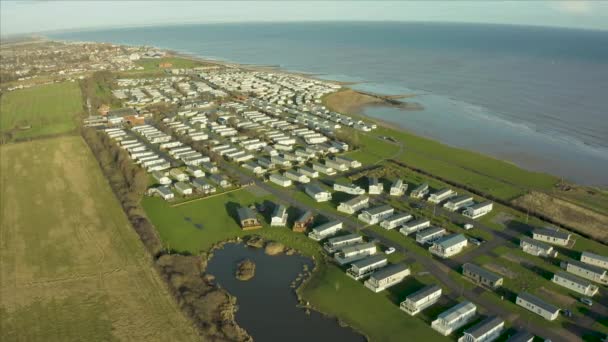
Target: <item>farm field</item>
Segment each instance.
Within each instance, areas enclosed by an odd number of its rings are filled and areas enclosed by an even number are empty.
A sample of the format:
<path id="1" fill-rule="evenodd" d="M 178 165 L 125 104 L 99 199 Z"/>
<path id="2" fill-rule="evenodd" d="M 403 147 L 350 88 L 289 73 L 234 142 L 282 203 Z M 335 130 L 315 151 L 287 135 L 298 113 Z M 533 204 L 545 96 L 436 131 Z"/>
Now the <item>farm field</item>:
<path id="1" fill-rule="evenodd" d="M 110 189 L 89 149 L 79 136 L 69 136 L 1 146 L 2 158 L 0 168 L 2 197 L 11 199 L 0 202 L 0 341 L 193 341 L 199 339 L 196 331 L 179 309 L 154 269 L 148 256 Z"/>
<path id="2" fill-rule="evenodd" d="M 323 253 L 318 243 L 299 233 L 294 233 L 286 228 L 269 228 L 267 219 L 263 221 L 264 228 L 253 231 L 242 231 L 235 219 L 236 207 L 269 201 L 274 201 L 273 197 L 256 187 L 249 187 L 241 190 L 172 207 L 162 199 L 146 197 L 143 201 L 143 206 L 167 247 L 177 251 L 196 254 L 207 252 L 215 243 L 235 237 L 255 234 L 280 242 L 318 260 L 318 270 L 311 279 L 300 291 L 304 299 L 309 300 L 314 307 L 327 314 L 334 316 L 339 315 L 341 319 L 366 335 L 373 336 L 375 341 L 398 341 L 405 334 L 430 341 L 442 341 L 447 339 L 431 330 L 427 324 L 418 318 L 411 318 L 400 310 L 395 302 L 404 298 L 394 296 L 412 293 L 413 289 L 398 288 L 378 294 L 374 294 L 359 283 L 347 277 L 340 268 L 321 261 Z M 405 283 L 417 288 L 422 285 L 412 277 Z M 373 312 L 377 319 L 369 320 L 369 312 Z M 351 298 L 359 298 L 362 302 L 353 302 Z M 427 281 L 432 280 L 432 276 L 425 276 Z M 290 218 L 297 215 L 290 211 Z"/>
<path id="3" fill-rule="evenodd" d="M 63 82 L 17 90 L 3 94 L 0 100 L 0 131 L 5 134 L 10 132 L 12 136 L 9 140 L 33 138 L 70 132 L 76 129 L 78 117 L 83 109 L 80 89 L 77 82 Z"/>

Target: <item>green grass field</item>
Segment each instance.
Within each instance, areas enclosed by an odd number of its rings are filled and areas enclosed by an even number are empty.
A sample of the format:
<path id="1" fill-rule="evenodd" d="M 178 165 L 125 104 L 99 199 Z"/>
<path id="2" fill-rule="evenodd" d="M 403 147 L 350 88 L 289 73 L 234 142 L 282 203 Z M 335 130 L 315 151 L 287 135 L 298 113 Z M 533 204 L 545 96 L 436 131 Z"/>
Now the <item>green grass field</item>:
<path id="1" fill-rule="evenodd" d="M 132 70 L 119 73 L 120 77 L 136 77 L 140 78 L 153 77 L 160 77 L 166 74 L 164 71 L 176 68 L 185 69 L 206 65 L 207 63 L 192 60 L 180 57 L 165 57 L 163 58 L 143 58 L 135 62 L 139 66 L 143 67 L 143 70 Z M 171 67 L 161 68 L 159 65 L 163 63 L 170 63 Z"/>
<path id="2" fill-rule="evenodd" d="M 143 205 L 148 215 L 156 227 L 166 246 L 174 250 L 196 254 L 206 251 L 216 243 L 230 238 L 254 234 L 283 243 L 287 246 L 297 249 L 306 255 L 314 257 L 318 264 L 318 270 L 300 292 L 305 300 L 310 301 L 313 306 L 322 312 L 337 317 L 367 335 L 372 337 L 372 341 L 399 341 L 406 335 L 430 341 L 441 341 L 446 339 L 436 333 L 420 318 L 412 318 L 398 309 L 397 298 L 403 301 L 403 296 L 410 293 L 424 283 L 434 281 L 429 274 L 419 280 L 413 277 L 408 278 L 403 287 L 397 287 L 392 291 L 376 294 L 365 288 L 363 284 L 347 277 L 341 269 L 323 261 L 323 252 L 319 244 L 300 233 L 294 233 L 286 228 L 268 227 L 267 220 L 263 220 L 264 228 L 247 232 L 241 230 L 234 218 L 234 207 L 274 201 L 272 197 L 255 186 L 234 192 L 173 207 L 159 198 L 144 198 Z M 395 253 L 393 260 L 399 260 L 404 257 Z M 369 319 L 372 311 L 375 319 Z"/>
<path id="3" fill-rule="evenodd" d="M 32 138 L 69 132 L 76 129 L 79 116 L 83 109 L 80 90 L 77 82 L 64 82 L 13 91 L 2 95 L 0 105 L 0 130 L 4 133 L 11 131 L 14 139 Z"/>
<path id="4" fill-rule="evenodd" d="M 80 136 L 68 136 L 0 146 L 0 174 L 1 180 L 0 227 L 0 341 L 193 341 L 198 339 L 197 332 L 179 309 L 152 265 L 150 258 L 127 219 L 89 149 Z"/>

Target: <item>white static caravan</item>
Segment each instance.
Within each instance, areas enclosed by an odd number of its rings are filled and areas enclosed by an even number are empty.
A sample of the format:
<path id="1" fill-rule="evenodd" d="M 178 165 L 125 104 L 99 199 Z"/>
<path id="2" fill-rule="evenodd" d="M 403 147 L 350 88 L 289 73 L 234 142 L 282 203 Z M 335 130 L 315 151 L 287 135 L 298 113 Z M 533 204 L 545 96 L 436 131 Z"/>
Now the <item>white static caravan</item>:
<path id="1" fill-rule="evenodd" d="M 405 301 L 400 303 L 400 309 L 413 316 L 436 303 L 440 299 L 442 294 L 442 290 L 440 286 L 436 285 L 428 285 L 417 291 L 407 296 Z"/>
<path id="2" fill-rule="evenodd" d="M 345 272 L 348 276 L 356 280 L 362 279 L 367 277 L 377 270 L 380 269 L 388 264 L 387 257 L 382 254 L 374 254 L 376 255 L 369 256 L 361 260 L 356 261 L 352 263 L 350 268 Z"/>
<path id="3" fill-rule="evenodd" d="M 427 183 L 424 183 L 422 184 L 416 188 L 410 193 L 410 197 L 419 199 L 422 198 L 427 195 L 429 191 L 429 187 Z"/>
<path id="4" fill-rule="evenodd" d="M 410 214 L 406 213 L 399 213 L 401 214 L 396 214 L 389 217 L 384 220 L 380 223 L 380 226 L 388 230 L 393 229 L 411 220 L 414 217 Z"/>
<path id="5" fill-rule="evenodd" d="M 599 267 L 577 261 L 571 260 L 573 261 L 562 262 L 561 266 L 565 268 L 567 272 L 569 272 L 583 278 L 606 285 L 608 285 L 608 271 Z"/>
<path id="6" fill-rule="evenodd" d="M 431 226 L 431 227 L 418 231 L 416 235 L 416 242 L 420 244 L 424 244 L 431 243 L 445 235 L 446 231 L 445 228 Z"/>
<path id="7" fill-rule="evenodd" d="M 284 174 L 285 177 L 294 181 L 305 184 L 310 182 L 310 178 L 305 175 L 293 170 L 286 170 Z"/>
<path id="8" fill-rule="evenodd" d="M 434 241 L 432 246 L 428 250 L 433 254 L 438 256 L 442 258 L 448 258 L 455 255 L 459 253 L 466 247 L 468 243 L 468 239 L 462 234 L 454 234 L 442 237 Z"/>
<path id="9" fill-rule="evenodd" d="M 429 196 L 428 201 L 432 203 L 438 204 L 443 201 L 449 198 L 457 195 L 457 194 L 454 190 L 447 188 L 438 191 L 434 193 Z"/>
<path id="10" fill-rule="evenodd" d="M 497 316 L 492 316 L 485 319 L 479 323 L 472 327 L 464 331 L 464 335 L 458 339 L 458 342 L 491 342 L 499 338 L 502 333 L 504 329 L 505 321 L 501 318 Z"/>
<path id="11" fill-rule="evenodd" d="M 522 237 L 520 240 L 520 247 L 522 250 L 524 252 L 532 255 L 544 257 L 553 257 L 553 258 L 557 257 L 558 253 L 553 246 L 544 243 L 527 237 Z"/>
<path id="12" fill-rule="evenodd" d="M 608 256 L 604 256 L 597 254 L 591 253 L 593 252 L 584 251 L 581 255 L 580 260 L 581 262 L 598 267 L 605 268 L 603 269 L 608 269 Z"/>
<path id="13" fill-rule="evenodd" d="M 445 336 L 450 335 L 453 331 L 457 330 L 471 321 L 474 316 L 475 316 L 477 309 L 476 305 L 469 301 L 465 301 L 456 305 L 440 314 L 431 324 L 432 328 Z"/>
<path id="14" fill-rule="evenodd" d="M 340 203 L 338 207 L 337 206 L 337 211 L 349 214 L 353 214 L 361 210 L 369 207 L 369 197 L 365 196 L 358 196 L 345 202 Z"/>
<path id="15" fill-rule="evenodd" d="M 390 196 L 403 196 L 407 190 L 408 186 L 408 184 L 404 182 L 403 181 L 402 179 L 398 179 L 391 185 L 390 190 L 389 192 Z"/>
<path id="16" fill-rule="evenodd" d="M 292 185 L 292 181 L 289 179 L 279 174 L 274 173 L 269 176 L 269 181 L 270 181 L 282 187 L 288 187 Z"/>
<path id="17" fill-rule="evenodd" d="M 411 273 L 410 269 L 407 265 L 400 263 L 387 266 L 373 273 L 364 283 L 365 286 L 374 292 L 377 293 L 382 291 L 401 282 Z"/>
<path id="18" fill-rule="evenodd" d="M 470 206 L 474 204 L 473 199 L 473 197 L 468 195 L 462 195 L 454 197 L 453 197 L 448 200 L 443 206 L 445 208 L 450 211 L 457 211 L 462 208 L 464 208 Z"/>
<path id="19" fill-rule="evenodd" d="M 333 186 L 333 189 L 338 192 L 342 192 L 354 195 L 361 195 L 365 194 L 365 190 L 362 188 L 354 184 L 341 184 L 336 182 Z"/>
<path id="20" fill-rule="evenodd" d="M 324 243 L 323 247 L 327 253 L 331 254 L 335 253 L 338 249 L 352 245 L 359 244 L 363 242 L 363 236 L 356 234 L 348 234 L 346 235 L 330 238 Z"/>
<path id="21" fill-rule="evenodd" d="M 547 228 L 541 228 L 533 230 L 533 239 L 536 240 L 548 243 L 562 246 L 566 246 L 570 243 L 571 235 L 570 233 L 553 229 Z"/>
<path id="22" fill-rule="evenodd" d="M 586 280 L 578 277 L 572 274 L 565 272 L 561 271 L 554 274 L 552 281 L 553 282 L 559 285 L 567 288 L 580 294 L 590 297 L 594 296 L 599 291 L 599 287 Z"/>
<path id="23" fill-rule="evenodd" d="M 307 184 L 305 187 L 305 193 L 307 194 L 317 202 L 324 202 L 328 201 L 332 199 L 332 196 L 330 192 L 325 190 L 318 185 L 319 184 Z"/>
<path id="24" fill-rule="evenodd" d="M 334 258 L 336 262 L 340 265 L 345 265 L 365 258 L 371 255 L 376 254 L 377 250 L 375 243 L 371 242 L 352 245 L 341 248 L 338 252 L 334 254 Z"/>
<path id="25" fill-rule="evenodd" d="M 401 234 L 407 236 L 413 233 L 415 233 L 423 229 L 430 227 L 430 220 L 423 218 L 415 220 L 409 221 L 403 224 L 402 228 L 399 230 Z"/>
<path id="26" fill-rule="evenodd" d="M 553 321 L 558 317 L 560 309 L 551 304 L 550 304 L 539 298 L 528 293 L 524 292 L 518 295 L 516 300 L 516 304 L 530 311 L 539 315 L 547 320 Z"/>
<path id="27" fill-rule="evenodd" d="M 467 217 L 474 219 L 476 219 L 485 215 L 493 210 L 493 202 L 487 201 L 479 203 L 473 205 L 466 208 L 465 209 L 462 214 Z"/>
<path id="28" fill-rule="evenodd" d="M 316 241 L 320 241 L 324 239 L 334 235 L 343 228 L 343 223 L 340 221 L 331 221 L 326 223 L 319 226 L 313 228 L 311 232 L 308 235 L 308 237 Z"/>
<path id="29" fill-rule="evenodd" d="M 384 190 L 384 188 L 383 183 L 379 182 L 378 178 L 374 177 L 370 177 L 368 181 L 369 181 L 368 188 L 368 193 L 371 195 L 377 195 L 381 194 Z"/>
<path id="30" fill-rule="evenodd" d="M 318 178 L 319 176 L 319 172 L 308 167 L 301 167 L 297 169 L 300 173 L 311 178 Z"/>
<path id="31" fill-rule="evenodd" d="M 284 227 L 288 224 L 287 223 L 288 216 L 286 207 L 283 205 L 276 205 L 276 206 L 271 216 L 271 221 L 270 226 L 273 227 Z"/>
<path id="32" fill-rule="evenodd" d="M 372 208 L 363 210 L 358 216 L 358 219 L 368 224 L 377 224 L 382 220 L 389 217 L 394 214 L 394 209 L 389 205 L 382 205 Z"/>

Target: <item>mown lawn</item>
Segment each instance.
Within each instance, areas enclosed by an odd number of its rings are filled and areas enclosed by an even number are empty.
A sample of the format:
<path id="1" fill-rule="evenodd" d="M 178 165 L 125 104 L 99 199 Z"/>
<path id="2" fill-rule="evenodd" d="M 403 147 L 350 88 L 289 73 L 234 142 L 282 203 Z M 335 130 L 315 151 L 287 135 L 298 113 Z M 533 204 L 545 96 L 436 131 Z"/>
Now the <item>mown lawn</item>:
<path id="1" fill-rule="evenodd" d="M 12 139 L 32 138 L 69 132 L 76 129 L 79 117 L 83 110 L 80 88 L 76 82 L 64 82 L 32 87 L 14 91 L 3 94 L 0 101 L 0 129 L 3 133 L 12 132 Z"/>

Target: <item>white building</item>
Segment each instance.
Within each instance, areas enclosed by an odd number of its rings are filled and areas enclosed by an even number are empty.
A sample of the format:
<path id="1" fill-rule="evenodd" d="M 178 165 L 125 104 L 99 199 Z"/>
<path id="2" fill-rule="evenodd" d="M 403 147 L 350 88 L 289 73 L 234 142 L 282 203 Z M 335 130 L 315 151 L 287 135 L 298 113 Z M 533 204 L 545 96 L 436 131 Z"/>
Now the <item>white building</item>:
<path id="1" fill-rule="evenodd" d="M 524 252 L 532 255 L 546 257 L 550 257 L 554 258 L 557 257 L 558 253 L 553 246 L 544 243 L 527 237 L 522 237 L 520 240 L 520 247 L 522 250 Z"/>
<path id="2" fill-rule="evenodd" d="M 467 245 L 468 241 L 466 237 L 462 234 L 450 234 L 452 235 L 445 236 L 435 240 L 429 250 L 432 254 L 436 255 L 442 258 L 448 258 L 457 254 L 461 252 Z"/>
<path id="3" fill-rule="evenodd" d="M 294 181 L 300 182 L 305 184 L 310 182 L 310 178 L 296 171 L 292 170 L 286 170 L 284 174 L 285 177 Z"/>
<path id="4" fill-rule="evenodd" d="M 450 211 L 456 211 L 462 208 L 464 208 L 470 206 L 474 204 L 473 199 L 471 196 L 465 195 L 461 195 L 459 196 L 453 197 L 448 200 L 443 206 L 445 208 Z"/>
<path id="5" fill-rule="evenodd" d="M 327 253 L 332 254 L 338 250 L 338 249 L 352 245 L 359 244 L 363 242 L 363 236 L 356 234 L 348 234 L 341 236 L 330 238 L 324 243 L 323 247 Z"/>
<path id="6" fill-rule="evenodd" d="M 431 227 L 430 226 L 430 220 L 423 218 L 415 220 L 406 222 L 399 231 L 404 235 L 407 236 L 411 234 L 419 231 L 425 228 Z"/>
<path id="7" fill-rule="evenodd" d="M 454 190 L 447 188 L 438 191 L 434 193 L 429 196 L 428 201 L 432 203 L 438 204 L 443 201 L 449 198 L 457 195 L 457 194 Z"/>
<path id="8" fill-rule="evenodd" d="M 581 255 L 580 261 L 587 264 L 599 267 L 606 269 L 608 269 L 608 257 L 592 253 L 593 252 L 584 251 Z"/>
<path id="9" fill-rule="evenodd" d="M 365 258 L 371 255 L 376 254 L 377 250 L 375 243 L 370 242 L 368 243 L 364 243 L 353 245 L 348 246 L 341 248 L 338 252 L 334 254 L 334 258 L 336 262 L 340 265 L 350 264 L 351 263 Z"/>
<path id="10" fill-rule="evenodd" d="M 400 263 L 387 266 L 373 273 L 364 283 L 365 286 L 374 292 L 380 292 L 386 289 L 399 283 L 409 275 L 410 275 L 410 270 L 408 266 Z"/>
<path id="11" fill-rule="evenodd" d="M 340 213 L 341 212 L 349 214 L 353 214 L 361 210 L 369 207 L 369 197 L 365 196 L 357 196 L 345 202 L 340 203 L 337 209 Z"/>
<path id="12" fill-rule="evenodd" d="M 443 335 L 446 336 L 470 322 L 475 315 L 477 309 L 476 305 L 469 301 L 465 301 L 456 305 L 453 307 L 442 313 L 431 323 L 431 327 Z"/>
<path id="13" fill-rule="evenodd" d="M 369 179 L 368 192 L 370 195 L 378 195 L 382 193 L 384 189 L 383 183 L 379 182 L 378 178 L 374 177 L 370 177 Z"/>
<path id="14" fill-rule="evenodd" d="M 537 297 L 525 292 L 518 294 L 516 301 L 516 304 L 528 310 L 537 314 L 550 321 L 554 320 L 558 317 L 560 309 L 552 305 Z"/>
<path id="15" fill-rule="evenodd" d="M 570 243 L 571 235 L 570 233 L 553 229 L 547 228 L 542 228 L 533 230 L 533 239 L 548 243 L 562 246 L 566 246 Z"/>
<path id="16" fill-rule="evenodd" d="M 174 194 L 173 193 L 168 186 L 160 186 L 158 187 L 149 189 L 149 193 L 153 195 L 157 194 L 162 198 L 165 200 L 169 200 L 174 198 Z"/>
<path id="17" fill-rule="evenodd" d="M 300 167 L 299 169 L 298 167 L 298 172 L 311 178 L 318 178 L 319 176 L 319 172 L 310 168 L 306 167 Z"/>
<path id="18" fill-rule="evenodd" d="M 332 196 L 330 192 L 321 188 L 318 184 L 307 184 L 305 187 L 305 193 L 307 194 L 317 202 L 324 202 L 328 201 L 332 199 Z"/>
<path id="19" fill-rule="evenodd" d="M 407 222 L 413 218 L 414 217 L 410 214 L 406 213 L 402 213 L 398 214 L 395 214 L 387 218 L 380 223 L 380 226 L 388 230 L 393 229 Z"/>
<path id="20" fill-rule="evenodd" d="M 427 183 L 423 183 L 416 188 L 410 193 L 410 197 L 415 198 L 422 198 L 427 195 L 429 191 L 429 187 Z"/>
<path id="21" fill-rule="evenodd" d="M 608 284 L 607 270 L 588 264 L 577 261 L 571 260 L 573 261 L 562 262 L 562 266 L 569 272 L 583 278 L 596 282 L 603 284 Z"/>
<path id="22" fill-rule="evenodd" d="M 283 205 L 276 205 L 271 217 L 271 223 L 270 225 L 274 227 L 285 227 L 287 223 L 288 216 L 286 207 Z"/>
<path id="23" fill-rule="evenodd" d="M 418 231 L 416 235 L 416 242 L 420 244 L 424 244 L 431 243 L 445 235 L 446 231 L 445 228 L 432 226 L 431 227 Z"/>
<path id="24" fill-rule="evenodd" d="M 485 215 L 493 210 L 493 202 L 487 201 L 475 204 L 468 207 L 463 211 L 463 215 L 470 218 L 475 219 L 476 219 Z"/>
<path id="25" fill-rule="evenodd" d="M 364 209 L 358 216 L 358 219 L 368 224 L 377 224 L 382 220 L 389 217 L 394 214 L 394 209 L 389 205 L 383 205 L 368 209 Z"/>
<path id="26" fill-rule="evenodd" d="M 501 318 L 497 316 L 492 316 L 485 319 L 479 323 L 468 329 L 464 331 L 464 335 L 458 339 L 458 342 L 491 342 L 499 338 L 502 333 L 504 329 L 505 321 Z"/>
<path id="27" fill-rule="evenodd" d="M 313 228 L 311 232 L 307 235 L 312 239 L 316 241 L 320 241 L 326 238 L 334 235 L 343 228 L 343 223 L 340 221 L 331 221 L 326 223 L 319 226 Z"/>
<path id="28" fill-rule="evenodd" d="M 578 293 L 587 296 L 591 297 L 595 295 L 599 290 L 597 286 L 586 280 L 578 277 L 572 274 L 565 272 L 562 271 L 555 273 L 552 279 L 553 282 L 561 286 L 565 287 Z"/>
<path id="29" fill-rule="evenodd" d="M 178 193 L 185 196 L 190 195 L 193 193 L 193 188 L 188 183 L 184 182 L 178 182 L 174 184 L 174 186 Z"/>
<path id="30" fill-rule="evenodd" d="M 333 168 L 317 163 L 312 163 L 312 167 L 314 171 L 318 171 L 319 172 L 327 175 L 332 176 L 336 174 L 336 172 Z"/>
<path id="31" fill-rule="evenodd" d="M 342 192 L 354 195 L 360 195 L 365 194 L 365 190 L 362 188 L 354 184 L 346 184 L 334 183 L 333 188 L 335 191 Z"/>
<path id="32" fill-rule="evenodd" d="M 367 257 L 361 260 L 356 261 L 352 263 L 350 268 L 345 272 L 348 276 L 356 280 L 362 279 L 367 277 L 377 270 L 387 265 L 388 263 L 386 256 L 382 254 L 376 254 Z"/>
<path id="33" fill-rule="evenodd" d="M 436 303 L 440 298 L 442 294 L 442 290 L 440 286 L 436 285 L 428 285 L 406 297 L 405 301 L 400 303 L 400 309 L 413 316 Z"/>
<path id="34" fill-rule="evenodd" d="M 279 174 L 274 173 L 269 176 L 269 180 L 274 183 L 280 186 L 284 187 L 288 187 L 292 185 L 292 181 L 289 179 Z"/>
<path id="35" fill-rule="evenodd" d="M 392 196 L 400 196 L 404 195 L 407 190 L 408 186 L 408 184 L 402 181 L 404 180 L 400 179 L 397 179 L 391 186 L 389 194 Z"/>
<path id="36" fill-rule="evenodd" d="M 156 172 L 152 172 L 152 175 L 155 180 L 160 184 L 165 185 L 171 184 L 172 182 L 170 178 L 166 176 L 162 173 L 158 171 L 154 171 Z"/>

